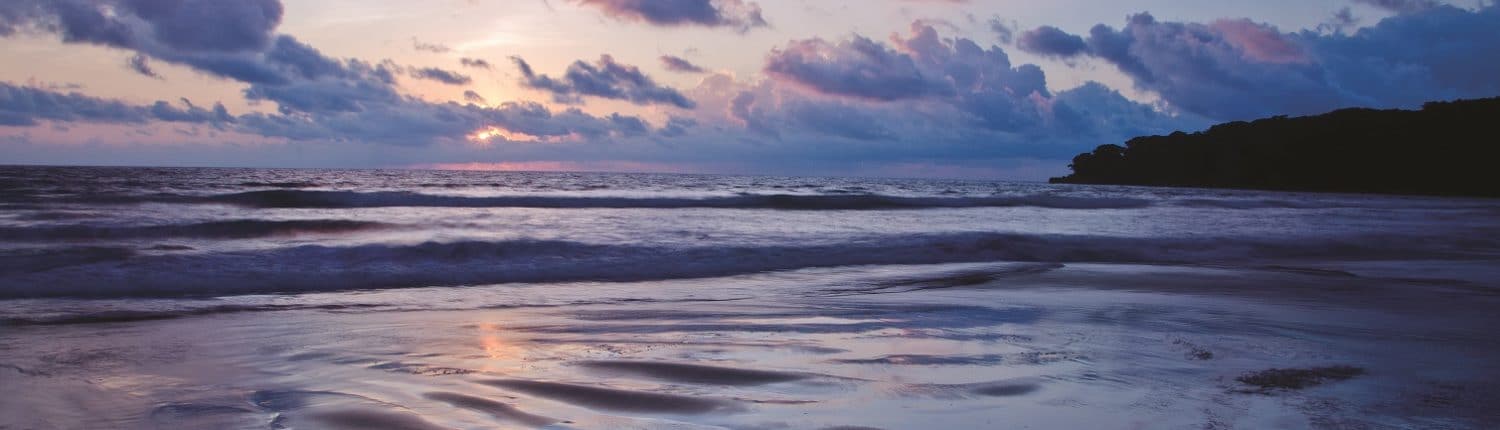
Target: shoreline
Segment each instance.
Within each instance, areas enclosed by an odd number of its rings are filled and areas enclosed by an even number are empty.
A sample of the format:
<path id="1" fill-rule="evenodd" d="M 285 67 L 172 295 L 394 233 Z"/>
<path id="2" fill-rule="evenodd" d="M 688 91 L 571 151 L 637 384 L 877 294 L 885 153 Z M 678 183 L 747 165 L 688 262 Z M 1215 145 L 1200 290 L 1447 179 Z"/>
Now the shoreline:
<path id="1" fill-rule="evenodd" d="M 402 424 L 410 428 L 492 427 L 505 428 L 766 428 L 845 428 L 982 427 L 999 415 L 1017 426 L 1118 428 L 1279 427 L 1315 427 L 1332 422 L 1366 425 L 1484 425 L 1500 422 L 1486 402 L 1500 395 L 1492 386 L 1500 367 L 1483 359 L 1500 349 L 1482 330 L 1499 322 L 1490 310 L 1500 303 L 1492 285 L 1477 289 L 1439 283 L 1288 270 L 1178 266 L 1078 265 L 957 285 L 938 282 L 891 289 L 891 277 L 921 280 L 973 272 L 974 265 L 845 268 L 668 282 L 477 287 L 468 291 L 521 289 L 514 298 L 549 291 L 563 301 L 524 308 L 477 302 L 467 309 L 409 307 L 308 309 L 195 315 L 163 320 L 7 327 L 0 335 L 0 381 L 33 394 L 0 404 L 0 414 L 17 426 L 199 427 L 252 428 L 270 423 L 336 428 Z M 1262 388 L 1236 379 L 1278 369 L 1277 377 L 1302 377 L 1295 369 L 1360 368 L 1359 374 L 1340 380 L 1316 380 L 1298 388 Z M 415 305 L 445 300 L 417 290 L 320 293 L 296 300 L 310 303 L 371 302 L 370 294 Z M 667 301 L 687 294 L 700 302 Z"/>

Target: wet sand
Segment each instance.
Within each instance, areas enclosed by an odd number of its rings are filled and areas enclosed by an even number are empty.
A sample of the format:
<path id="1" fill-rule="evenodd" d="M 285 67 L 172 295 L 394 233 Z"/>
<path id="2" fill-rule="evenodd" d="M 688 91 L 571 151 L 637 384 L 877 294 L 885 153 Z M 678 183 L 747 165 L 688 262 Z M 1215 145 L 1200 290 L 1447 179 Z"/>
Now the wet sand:
<path id="1" fill-rule="evenodd" d="M 1079 265 L 963 265 L 846 268 L 667 282 L 474 287 L 460 293 L 413 290 L 203 300 L 192 307 L 166 308 L 147 302 L 13 301 L 0 328 L 0 384 L 14 394 L 0 401 L 0 428 L 318 428 L 351 429 L 543 428 L 913 429 L 918 428 L 1493 428 L 1500 425 L 1500 343 L 1489 331 L 1500 326 L 1500 286 L 1470 279 L 1397 279 L 1355 267 L 1234 267 Z M 62 311 L 109 306 L 109 317 L 86 320 Z"/>

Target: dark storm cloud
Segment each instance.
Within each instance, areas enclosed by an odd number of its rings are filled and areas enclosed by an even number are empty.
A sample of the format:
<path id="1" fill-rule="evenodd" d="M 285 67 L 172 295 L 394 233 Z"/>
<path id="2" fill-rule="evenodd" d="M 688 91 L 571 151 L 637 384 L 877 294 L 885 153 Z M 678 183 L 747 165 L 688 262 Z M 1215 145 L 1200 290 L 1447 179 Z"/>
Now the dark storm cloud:
<path id="1" fill-rule="evenodd" d="M 424 68 L 414 68 L 410 70 L 411 76 L 416 78 L 435 81 L 450 85 L 466 85 L 472 82 L 471 77 L 456 72 L 430 67 Z"/>
<path id="2" fill-rule="evenodd" d="M 1490 5 L 1472 10 L 1423 3 L 1420 7 L 1401 6 L 1406 12 L 1350 34 L 1284 33 L 1273 27 L 1247 20 L 1221 20 L 1206 24 L 1159 21 L 1149 14 L 1134 15 L 1121 30 L 1100 24 L 1090 31 L 1087 50 L 1076 53 L 1104 59 L 1132 78 L 1137 87 L 1160 94 L 1164 100 L 1179 109 L 1221 120 L 1245 119 L 1284 114 L 1311 114 L 1349 106 L 1388 107 L 1413 107 L 1430 100 L 1500 96 L 1500 82 L 1492 78 L 1500 74 L 1500 45 L 1490 36 L 1500 25 L 1500 6 Z M 1056 51 L 1036 50 L 1041 54 L 1065 55 Z M 1380 2 L 1393 6 L 1404 2 Z"/>
<path id="3" fill-rule="evenodd" d="M 679 57 L 668 55 L 662 55 L 660 59 L 664 67 L 671 71 L 686 73 L 705 73 L 707 70 L 685 59 Z"/>
<path id="4" fill-rule="evenodd" d="M 481 59 L 464 57 L 460 59 L 461 66 L 488 70 L 492 68 L 492 65 L 488 61 Z"/>
<path id="5" fill-rule="evenodd" d="M 593 64 L 577 61 L 570 65 L 561 79 L 536 73 L 530 65 L 519 57 L 511 57 L 522 75 L 522 86 L 548 92 L 553 95 L 555 101 L 567 103 L 579 103 L 582 96 L 588 96 L 629 101 L 638 105 L 665 104 L 691 110 L 697 105 L 675 89 L 660 85 L 636 67 L 616 62 L 612 56 L 604 55 Z"/>
<path id="6" fill-rule="evenodd" d="M 1077 55 L 1086 51 L 1088 46 L 1083 38 L 1075 35 L 1069 34 L 1055 27 L 1049 26 L 1042 26 L 1024 33 L 1019 36 L 1017 47 L 1024 51 L 1047 56 L 1069 57 Z"/>
<path id="7" fill-rule="evenodd" d="M 216 104 L 210 109 L 204 109 L 183 100 L 184 107 L 179 108 L 163 101 L 147 106 L 134 105 L 119 101 L 88 96 L 76 92 L 62 93 L 46 89 L 16 85 L 0 82 L 0 125 L 17 126 L 33 126 L 42 121 L 118 123 L 144 123 L 152 121 L 203 123 L 225 123 L 234 121 L 221 104 Z"/>
<path id="8" fill-rule="evenodd" d="M 768 26 L 758 4 L 741 0 L 574 0 L 581 4 L 600 8 L 607 15 L 617 19 L 642 22 L 662 26 L 677 26 L 692 25 L 712 27 L 730 27 L 745 31 L 751 28 Z"/>

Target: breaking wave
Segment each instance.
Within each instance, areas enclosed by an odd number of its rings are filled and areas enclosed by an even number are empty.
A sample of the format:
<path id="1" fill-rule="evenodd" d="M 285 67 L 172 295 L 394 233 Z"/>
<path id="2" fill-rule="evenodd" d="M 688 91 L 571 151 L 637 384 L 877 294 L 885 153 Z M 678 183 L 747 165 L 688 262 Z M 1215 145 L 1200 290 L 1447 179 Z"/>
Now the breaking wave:
<path id="1" fill-rule="evenodd" d="M 99 226 L 77 225 L 39 227 L 0 227 L 0 240 L 52 240 L 167 238 L 190 238 L 235 239 L 315 233 L 331 234 L 390 228 L 390 224 L 374 222 L 346 220 L 287 220 L 281 221 L 259 220 L 230 220 L 185 224 L 138 226 Z"/>
<path id="2" fill-rule="evenodd" d="M 16 262 L 32 268 L 13 272 L 0 287 L 0 298 L 41 297 L 184 296 L 494 284 L 591 281 L 637 281 L 710 277 L 817 267 L 894 264 L 922 264 L 990 261 L 1166 263 L 1260 262 L 1285 260 L 1467 255 L 1476 249 L 1495 249 L 1497 243 L 1462 243 L 1406 238 L 1360 236 L 1337 239 L 1269 240 L 1213 238 L 1137 238 L 987 233 L 870 237 L 839 244 L 796 246 L 693 246 L 611 245 L 539 240 L 437 242 L 336 247 L 312 245 L 251 252 L 153 255 L 131 255 L 85 249 L 80 257 L 64 252 L 27 256 Z M 1399 250 L 1388 246 L 1395 239 L 1404 243 Z"/>
<path id="3" fill-rule="evenodd" d="M 695 198 L 675 197 L 561 196 L 456 196 L 392 191 L 376 192 L 276 189 L 197 197 L 174 195 L 115 196 L 102 195 L 77 198 L 86 203 L 108 203 L 112 204 L 154 202 L 169 203 L 208 203 L 227 204 L 253 208 L 325 208 L 436 207 L 480 208 L 633 208 L 656 209 L 701 208 L 798 210 L 891 210 L 937 208 L 1034 207 L 1060 209 L 1123 209 L 1148 207 L 1152 202 L 1143 199 L 1036 195 L 977 197 L 908 197 L 873 194 L 835 195 L 750 194 L 731 196 Z"/>

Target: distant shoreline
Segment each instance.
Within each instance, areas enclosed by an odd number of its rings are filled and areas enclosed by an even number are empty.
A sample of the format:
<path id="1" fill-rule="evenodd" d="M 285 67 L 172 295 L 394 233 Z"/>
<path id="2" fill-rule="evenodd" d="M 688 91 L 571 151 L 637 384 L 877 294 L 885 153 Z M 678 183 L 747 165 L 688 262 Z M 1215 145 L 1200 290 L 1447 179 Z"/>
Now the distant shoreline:
<path id="1" fill-rule="evenodd" d="M 1216 125 L 1204 132 L 1138 137 L 1122 145 L 1106 144 L 1072 159 L 1073 175 L 1050 179 L 1055 184 L 1123 185 L 1291 191 L 1487 197 L 1500 197 L 1500 132 L 1495 122 L 1500 119 L 1500 98 L 1428 103 L 1420 111 L 1398 110 L 1346 109 L 1315 116 L 1290 118 L 1281 116 L 1248 122 L 1233 122 Z"/>

